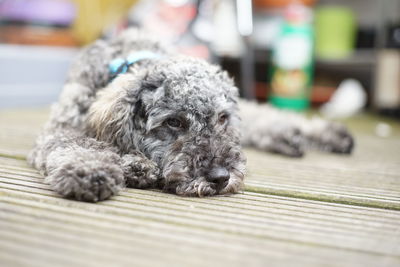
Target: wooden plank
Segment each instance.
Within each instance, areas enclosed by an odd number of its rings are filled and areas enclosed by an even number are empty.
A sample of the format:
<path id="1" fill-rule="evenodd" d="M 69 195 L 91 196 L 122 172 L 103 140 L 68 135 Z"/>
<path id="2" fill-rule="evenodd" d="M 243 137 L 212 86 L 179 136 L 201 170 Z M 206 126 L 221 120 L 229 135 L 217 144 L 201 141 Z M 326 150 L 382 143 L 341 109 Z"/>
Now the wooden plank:
<path id="1" fill-rule="evenodd" d="M 0 155 L 22 159 L 25 158 L 30 149 L 33 147 L 34 141 L 37 135 L 40 131 L 48 117 L 48 109 L 20 109 L 18 110 L 6 110 L 0 112 Z"/>
<path id="2" fill-rule="evenodd" d="M 246 183 L 248 191 L 313 199 L 324 201 L 400 210 L 400 138 L 379 139 L 360 135 L 357 139 L 359 144 L 352 156 L 328 155 L 314 152 L 301 159 L 289 159 L 252 150 L 247 150 L 249 174 Z"/>
<path id="3" fill-rule="evenodd" d="M 252 150 L 246 150 L 249 174 L 246 179 L 246 190 L 254 192 L 311 199 L 323 201 L 400 210 L 400 204 L 400 137 L 400 124 L 386 121 L 392 125 L 392 137 L 383 139 L 374 136 L 374 125 L 381 119 L 361 116 L 352 120 L 350 125 L 356 134 L 357 145 L 353 155 L 349 156 L 332 155 L 313 152 L 309 153 L 303 159 L 291 159 Z M 0 125 L 4 126 L 0 132 L 0 155 L 22 159 L 24 158 L 32 146 L 34 139 L 47 117 L 47 109 L 29 111 L 26 110 L 18 111 L 0 112 Z"/>
<path id="4" fill-rule="evenodd" d="M 256 266 L 283 266 L 296 264 L 296 266 L 400 266 L 400 210 L 400 168 L 398 128 L 394 127 L 392 138 L 380 139 L 371 135 L 372 124 L 355 122 L 362 131 L 357 132 L 358 147 L 351 157 L 311 153 L 302 159 L 289 159 L 247 149 L 249 172 L 246 182 L 246 191 L 230 197 L 184 198 L 155 191 L 127 189 L 111 200 L 96 204 L 77 202 L 60 198 L 43 181 L 43 177 L 23 160 L 47 115 L 46 109 L 35 112 L 0 112 L 0 153 L 8 157 L 0 157 L 0 241 L 0 265 L 9 266 L 110 266 L 202 266 L 206 265 L 235 266 L 251 265 Z"/>
<path id="5" fill-rule="evenodd" d="M 255 171 L 248 176 L 248 181 L 246 181 L 248 191 L 252 191 L 277 195 L 292 196 L 304 198 L 357 205 L 394 209 L 398 209 L 400 202 L 400 179 L 395 175 L 386 175 L 384 184 L 375 174 L 365 173 L 360 180 L 355 174 L 359 174 L 360 171 L 349 170 L 345 171 L 330 169 L 322 170 L 311 166 L 308 168 L 303 166 L 300 172 L 297 167 L 290 168 L 281 166 L 279 161 L 272 163 L 264 173 L 269 173 L 263 175 Z M 32 174 L 32 169 L 25 162 L 21 161 L 4 158 L 0 158 L 0 166 L 3 172 L 8 170 L 15 174 Z M 318 179 L 323 174 L 325 178 Z M 291 175 L 296 172 L 296 176 Z"/>
<path id="6" fill-rule="evenodd" d="M 5 179 L 10 179 L 12 183 L 17 183 L 32 182 L 34 187 L 38 185 L 43 183 L 42 177 L 36 170 L 30 169 L 25 162 L 12 159 L 4 159 L 0 162 L 0 172 L 1 176 Z M 166 200 L 166 196 L 160 199 L 150 191 L 141 190 L 134 193 L 139 194 L 143 197 L 150 198 L 155 201 L 158 201 L 170 205 L 174 203 Z M 214 199 L 215 201 L 219 200 L 219 205 L 230 207 L 235 209 L 234 203 L 239 200 L 235 198 L 225 197 L 227 198 L 218 198 Z M 297 199 L 293 199 L 293 203 L 298 203 L 299 206 L 304 208 L 306 204 L 307 200 Z M 364 210 L 366 208 L 360 208 L 355 210 L 352 206 L 350 209 L 352 217 L 356 215 L 360 211 Z M 258 207 L 253 203 L 247 203 L 248 205 L 245 210 L 253 210 Z M 336 204 L 331 204 L 325 203 L 323 208 L 327 210 Z M 308 211 L 310 213 L 314 213 L 316 207 L 312 206 Z M 265 196 L 271 198 L 278 199 L 281 197 L 277 196 L 269 195 L 271 196 Z M 202 199 L 196 199 L 196 204 L 204 200 Z M 4 160 L 10 165 L 4 167 Z M 191 201 L 191 198 L 182 198 L 186 201 Z M 252 195 L 250 192 L 245 192 L 246 196 Z M 288 212 L 292 213 L 296 211 L 296 209 L 293 209 Z M 233 202 L 231 207 L 226 200 L 229 200 L 229 203 Z M 333 212 L 334 216 L 337 216 L 334 209 Z M 381 211 L 387 214 L 391 214 L 385 211 Z M 121 194 L 122 195 L 126 194 L 123 191 Z M 378 216 L 383 216 L 380 212 Z M 13 162 L 16 166 L 11 165 Z M 243 199 L 239 198 L 243 203 Z M 208 201 L 205 198 L 204 201 Z M 48 194 L 55 195 L 50 193 Z M 30 190 L 34 190 L 33 188 Z"/>
<path id="7" fill-rule="evenodd" d="M 321 245 L 334 233 L 339 245 L 347 248 L 360 249 L 357 245 L 360 237 L 366 236 L 369 241 L 371 236 L 364 235 L 363 231 L 372 232 L 388 237 L 392 236 L 393 231 L 397 230 L 399 226 L 397 221 L 399 213 L 390 211 L 370 209 L 363 209 L 375 215 L 389 214 L 389 218 L 377 224 L 372 223 L 368 226 L 368 218 L 356 220 L 352 216 L 339 222 L 335 218 L 339 214 L 332 214 L 322 220 L 318 216 L 314 217 L 306 213 L 294 216 L 289 212 L 285 213 L 281 203 L 275 206 L 275 212 L 271 211 L 271 203 L 268 202 L 268 198 L 262 199 L 259 194 L 254 194 L 258 197 L 257 202 L 259 210 L 248 210 L 249 205 L 238 201 L 231 207 L 221 206 L 217 208 L 209 207 L 215 204 L 215 199 L 221 200 L 225 205 L 238 197 L 244 198 L 249 201 L 246 193 L 236 196 L 206 199 L 189 199 L 153 192 L 158 198 L 151 197 L 145 198 L 139 197 L 135 194 L 131 195 L 124 193 L 120 196 L 115 197 L 113 201 L 99 203 L 104 208 L 110 212 L 119 214 L 118 210 L 123 208 L 122 214 L 133 213 L 135 217 L 150 220 L 156 220 L 178 225 L 189 225 L 200 228 L 210 228 L 216 231 L 222 231 L 257 237 L 257 236 L 288 239 L 299 242 L 315 243 Z M 21 175 L 6 173 L 1 173 L 1 180 L 2 188 L 8 189 L 2 194 L 20 194 L 20 190 L 26 194 L 32 192 L 40 196 L 34 196 L 40 198 L 45 197 L 39 202 L 43 203 L 49 197 L 55 197 L 54 193 L 43 183 L 41 177 L 26 177 Z M 368 251 L 376 251 L 375 248 L 368 250 L 367 240 L 362 240 L 362 247 Z M 173 205 L 170 199 L 177 201 L 183 201 L 184 206 Z M 86 207 L 84 203 L 73 203 L 79 207 Z M 352 209 L 360 209 L 348 206 L 350 215 Z M 60 198 L 56 202 L 65 203 Z M 169 200 L 166 205 L 164 198 Z M 127 192 L 136 192 L 129 189 Z M 333 242 L 332 236 L 329 245 Z M 325 206 L 320 204 L 322 210 Z M 146 191 L 136 190 L 142 193 Z M 297 236 L 292 236 L 295 232 Z"/>
<path id="8" fill-rule="evenodd" d="M 26 176 L 9 173 L 0 174 L 1 200 L 5 217 L 2 221 L 13 219 L 12 226 L 35 217 L 39 226 L 44 218 L 54 224 L 59 220 L 64 225 L 76 226 L 80 229 L 82 224 L 91 228 L 102 227 L 121 228 L 122 230 L 137 229 L 136 234 L 148 235 L 147 240 L 164 238 L 177 238 L 184 243 L 187 237 L 182 232 L 180 237 L 175 231 L 182 231 L 187 234 L 203 236 L 207 233 L 223 238 L 244 239 L 253 244 L 249 249 L 262 254 L 270 246 L 277 247 L 277 243 L 283 245 L 283 250 L 275 252 L 278 254 L 285 253 L 287 243 L 294 247 L 308 248 L 311 258 L 315 259 L 314 248 L 321 248 L 335 254 L 339 251 L 352 252 L 351 259 L 360 254 L 374 255 L 381 259 L 397 261 L 400 254 L 400 248 L 398 247 L 400 226 L 398 222 L 400 218 L 400 212 L 378 209 L 355 207 L 337 204 L 327 205 L 320 202 L 305 200 L 300 201 L 288 198 L 269 196 L 252 193 L 246 193 L 229 197 L 219 197 L 203 199 L 183 198 L 172 195 L 155 192 L 129 189 L 111 200 L 97 204 L 90 204 L 60 199 L 44 184 L 38 175 Z M 253 248 L 258 241 L 264 244 L 261 250 Z M 201 239 L 205 247 L 211 246 L 207 240 Z M 256 257 L 273 257 L 270 255 L 260 255 Z M 57 234 L 57 226 L 53 225 L 54 230 Z M 215 236 L 209 241 L 213 244 Z M 235 247 L 236 242 L 231 241 Z"/>

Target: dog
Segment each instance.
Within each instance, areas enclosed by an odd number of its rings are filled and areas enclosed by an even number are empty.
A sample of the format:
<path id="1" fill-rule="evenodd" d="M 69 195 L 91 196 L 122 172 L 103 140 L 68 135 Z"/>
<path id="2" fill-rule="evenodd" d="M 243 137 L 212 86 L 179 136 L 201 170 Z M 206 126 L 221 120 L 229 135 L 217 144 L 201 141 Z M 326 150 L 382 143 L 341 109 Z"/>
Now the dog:
<path id="1" fill-rule="evenodd" d="M 343 126 L 320 119 L 308 120 L 302 116 L 239 99 L 238 89 L 225 71 L 202 60 L 175 54 L 170 48 L 151 36 L 137 29 L 128 29 L 113 40 L 99 40 L 84 48 L 72 65 L 58 103 L 52 106 L 51 115 L 28 158 L 28 162 L 42 173 L 53 190 L 65 197 L 83 201 L 96 202 L 110 198 L 126 186 L 140 189 L 153 188 L 183 196 L 210 196 L 220 194 L 231 194 L 242 190 L 246 169 L 246 159 L 241 145 L 253 146 L 258 149 L 294 157 L 302 156 L 305 149 L 311 147 L 338 153 L 350 153 L 353 146 L 353 138 Z"/>

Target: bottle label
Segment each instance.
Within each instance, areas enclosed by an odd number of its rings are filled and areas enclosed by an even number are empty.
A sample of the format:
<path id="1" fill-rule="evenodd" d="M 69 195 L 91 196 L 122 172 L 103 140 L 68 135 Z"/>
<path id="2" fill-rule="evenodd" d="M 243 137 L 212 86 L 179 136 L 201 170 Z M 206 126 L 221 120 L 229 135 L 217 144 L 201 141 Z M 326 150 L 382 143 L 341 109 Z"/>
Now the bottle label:
<path id="1" fill-rule="evenodd" d="M 308 104 L 308 93 L 311 83 L 313 50 L 312 33 L 311 27 L 293 26 L 287 25 L 283 29 L 282 35 L 277 41 L 274 47 L 274 51 L 272 59 L 273 63 L 273 69 L 271 79 L 271 99 L 272 103 L 280 106 L 283 102 L 285 107 L 290 107 L 291 104 L 290 99 L 296 100 L 293 108 L 298 109 L 300 108 L 297 102 L 301 102 L 300 106 L 304 105 L 304 109 Z"/>

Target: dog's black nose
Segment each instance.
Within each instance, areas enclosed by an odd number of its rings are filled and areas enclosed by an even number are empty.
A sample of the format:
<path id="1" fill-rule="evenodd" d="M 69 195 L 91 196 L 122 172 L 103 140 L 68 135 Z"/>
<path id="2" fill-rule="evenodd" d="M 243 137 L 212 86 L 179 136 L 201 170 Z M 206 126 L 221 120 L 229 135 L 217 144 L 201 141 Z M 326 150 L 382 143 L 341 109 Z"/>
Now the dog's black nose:
<path id="1" fill-rule="evenodd" d="M 206 178 L 208 182 L 212 182 L 216 183 L 223 182 L 227 181 L 230 177 L 230 173 L 229 172 L 226 168 L 220 167 L 214 167 L 216 168 L 212 168 L 208 174 L 207 178 Z"/>

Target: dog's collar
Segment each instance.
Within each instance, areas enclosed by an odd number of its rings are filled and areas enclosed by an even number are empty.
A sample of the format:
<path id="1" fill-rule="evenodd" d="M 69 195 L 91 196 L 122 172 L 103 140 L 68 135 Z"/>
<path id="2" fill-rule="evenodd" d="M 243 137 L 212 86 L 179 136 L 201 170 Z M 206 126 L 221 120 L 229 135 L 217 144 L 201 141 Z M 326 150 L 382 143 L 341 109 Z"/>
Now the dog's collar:
<path id="1" fill-rule="evenodd" d="M 110 80 L 114 79 L 114 78 L 120 74 L 125 73 L 126 73 L 130 66 L 140 61 L 147 59 L 152 59 L 159 58 L 162 56 L 160 55 L 155 53 L 147 50 L 142 50 L 144 51 L 139 51 L 129 54 L 129 55 L 126 59 L 122 58 L 117 58 L 111 61 L 108 66 L 111 77 Z"/>

